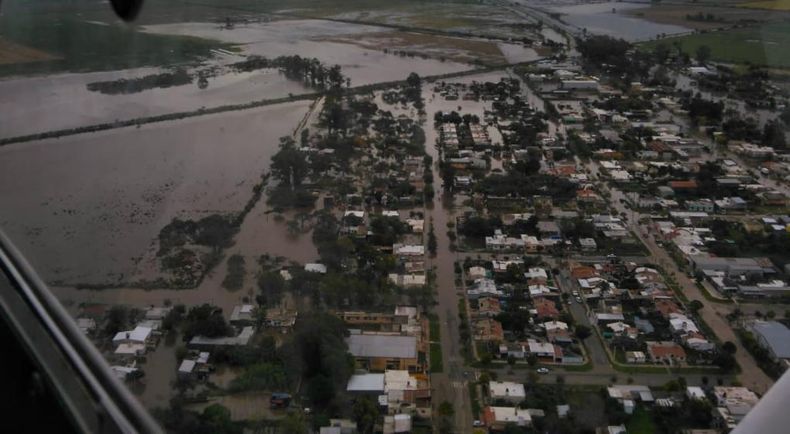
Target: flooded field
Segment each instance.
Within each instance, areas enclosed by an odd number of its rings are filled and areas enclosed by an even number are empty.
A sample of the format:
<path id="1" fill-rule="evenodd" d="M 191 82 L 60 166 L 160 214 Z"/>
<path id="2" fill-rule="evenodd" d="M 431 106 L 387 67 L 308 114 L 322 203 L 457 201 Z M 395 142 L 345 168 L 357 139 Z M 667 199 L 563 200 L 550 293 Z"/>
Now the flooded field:
<path id="1" fill-rule="evenodd" d="M 384 53 L 383 49 L 368 49 L 352 43 L 333 42 L 332 40 L 350 38 L 357 39 L 367 34 L 384 32 L 390 29 L 375 26 L 351 24 L 320 20 L 287 20 L 264 23 L 252 23 L 227 30 L 211 23 L 191 23 L 154 25 L 145 27 L 148 32 L 193 36 L 217 40 L 240 45 L 243 54 L 257 55 L 269 57 L 298 54 L 303 57 L 314 57 L 328 64 L 339 64 L 343 69 L 343 73 L 351 79 L 352 86 L 362 85 L 386 81 L 403 80 L 411 71 L 423 75 L 430 75 L 461 71 L 471 69 L 468 64 L 431 58 L 405 57 L 390 53 Z"/>
<path id="2" fill-rule="evenodd" d="M 279 98 L 312 92 L 301 83 L 288 80 L 275 70 L 264 70 L 242 73 L 226 71 L 207 78 L 206 88 L 199 88 L 196 78 L 192 83 L 166 88 L 153 88 L 138 93 L 109 95 L 87 90 L 88 83 L 136 78 L 165 71 L 157 68 L 140 68 L 118 71 L 8 78 L 0 81 L 0 94 L 5 96 L 0 102 L 0 138 L 17 136 L 136 118 L 267 99 Z M 213 23 L 186 23 L 150 25 L 143 28 L 146 32 L 206 38 L 239 45 L 240 53 L 216 52 L 214 58 L 201 65 L 185 65 L 187 72 L 194 75 L 201 69 L 220 66 L 241 60 L 248 54 L 270 57 L 299 54 L 304 57 L 314 57 L 328 64 L 340 64 L 352 85 L 362 85 L 385 81 L 403 80 L 411 71 L 423 75 L 450 73 L 470 69 L 470 64 L 481 52 L 480 46 L 454 43 L 462 39 L 422 36 L 421 41 L 407 41 L 393 49 L 426 50 L 427 57 L 409 57 L 383 52 L 387 44 L 372 42 L 366 46 L 357 42 L 361 35 L 388 33 L 386 28 L 318 20 L 290 20 L 244 24 L 228 30 Z M 518 45 L 476 42 L 488 48 L 493 60 L 516 62 L 533 60 L 538 57 L 533 50 Z"/>
<path id="3" fill-rule="evenodd" d="M 132 94 L 111 95 L 90 91 L 86 87 L 88 83 L 136 78 L 160 72 L 153 68 L 131 70 L 77 74 L 72 74 L 4 80 L 0 81 L 0 94 L 7 96 L 0 103 L 0 110 L 4 114 L 0 122 L 0 137 L 11 137 L 42 132 L 171 113 L 197 110 L 201 108 L 243 103 L 258 100 L 286 97 L 290 94 L 308 93 L 310 89 L 299 83 L 287 79 L 276 70 L 271 69 L 242 73 L 231 73 L 208 78 L 208 86 L 204 89 L 199 88 L 197 82 L 169 88 L 155 88 Z"/>
<path id="4" fill-rule="evenodd" d="M 49 282 L 111 283 L 153 277 L 147 275 L 155 248 L 154 242 L 160 229 L 176 216 L 200 216 L 217 212 L 239 211 L 250 197 L 252 187 L 266 169 L 280 137 L 291 133 L 308 110 L 309 100 L 237 112 L 231 112 L 179 121 L 9 146 L 0 148 L 0 193 L 4 206 L 0 213 L 0 224 Z M 281 228 L 261 228 L 261 235 L 284 232 Z"/>
<path id="5" fill-rule="evenodd" d="M 630 3 L 610 2 L 608 3 L 597 3 L 550 7 L 550 11 L 562 14 L 561 20 L 581 29 L 586 29 L 589 33 L 607 35 L 624 39 L 630 41 L 640 41 L 653 39 L 658 35 L 688 33 L 691 29 L 678 25 L 656 23 L 628 14 L 636 10 L 648 7 L 650 4 L 638 4 Z"/>

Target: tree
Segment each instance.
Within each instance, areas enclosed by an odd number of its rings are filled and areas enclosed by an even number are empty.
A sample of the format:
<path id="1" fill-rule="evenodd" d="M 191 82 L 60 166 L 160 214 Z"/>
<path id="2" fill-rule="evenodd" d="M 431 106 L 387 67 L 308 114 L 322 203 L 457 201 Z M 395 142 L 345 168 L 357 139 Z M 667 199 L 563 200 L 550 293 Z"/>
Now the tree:
<path id="1" fill-rule="evenodd" d="M 203 305 L 192 307 L 187 314 L 184 320 L 183 333 L 185 342 L 195 336 L 216 337 L 228 336 L 231 330 L 222 314 L 222 310 L 214 305 L 204 304 Z"/>
<path id="2" fill-rule="evenodd" d="M 580 340 L 584 340 L 589 337 L 590 337 L 592 333 L 590 327 L 583 325 L 577 325 L 575 329 L 575 336 Z"/>
<path id="3" fill-rule="evenodd" d="M 285 185 L 292 186 L 299 186 L 308 173 L 309 167 L 305 154 L 295 148 L 295 142 L 289 137 L 284 137 L 280 139 L 280 150 L 271 158 L 271 172 L 273 177 Z"/>
<path id="4" fill-rule="evenodd" d="M 439 406 L 437 410 L 439 415 L 443 417 L 449 417 L 454 415 L 454 408 L 452 404 L 448 401 L 443 401 Z"/>
<path id="5" fill-rule="evenodd" d="M 128 329 L 130 324 L 130 310 L 128 307 L 121 305 L 116 305 L 111 307 L 107 314 L 107 317 L 104 328 L 104 333 L 107 335 L 114 335 L 119 332 Z"/>
<path id="6" fill-rule="evenodd" d="M 437 240 L 434 231 L 432 223 L 431 222 L 431 226 L 428 237 L 428 249 L 431 255 L 435 257 L 437 250 Z"/>
<path id="7" fill-rule="evenodd" d="M 731 355 L 733 355 L 737 352 L 737 348 L 735 344 L 731 341 L 727 341 L 722 344 L 722 350 L 727 353 Z"/>
<path id="8" fill-rule="evenodd" d="M 773 147 L 778 150 L 782 150 L 786 148 L 786 143 L 785 128 L 782 123 L 776 120 L 773 120 L 766 123 L 763 130 L 762 140 L 765 145 Z"/>
<path id="9" fill-rule="evenodd" d="M 689 304 L 688 306 L 691 311 L 695 314 L 704 307 L 703 303 L 701 301 L 697 300 L 692 300 Z"/>
<path id="10" fill-rule="evenodd" d="M 292 412 L 287 414 L 285 418 L 280 420 L 279 427 L 282 434 L 308 434 L 310 431 L 307 423 L 302 413 Z"/>
<path id="11" fill-rule="evenodd" d="M 355 401 L 352 410 L 354 420 L 357 424 L 358 431 L 362 434 L 371 434 L 374 432 L 375 426 L 379 413 L 377 406 L 370 397 L 364 396 Z"/>
<path id="12" fill-rule="evenodd" d="M 699 63 L 704 64 L 710 59 L 711 55 L 711 50 L 709 46 L 705 45 L 700 45 L 696 50 L 696 58 Z"/>
<path id="13" fill-rule="evenodd" d="M 671 51 L 669 47 L 666 43 L 662 42 L 657 45 L 654 50 L 654 54 L 657 63 L 661 65 L 665 64 L 669 57 Z"/>

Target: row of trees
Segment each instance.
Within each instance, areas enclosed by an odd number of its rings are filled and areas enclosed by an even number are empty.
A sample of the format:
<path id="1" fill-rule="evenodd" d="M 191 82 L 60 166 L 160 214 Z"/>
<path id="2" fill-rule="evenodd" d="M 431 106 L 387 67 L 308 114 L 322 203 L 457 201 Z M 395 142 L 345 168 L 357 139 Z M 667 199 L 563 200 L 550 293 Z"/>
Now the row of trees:
<path id="1" fill-rule="evenodd" d="M 251 56 L 244 60 L 230 65 L 234 70 L 246 72 L 267 68 L 280 68 L 286 76 L 290 79 L 304 82 L 314 89 L 339 92 L 344 85 L 350 86 L 350 79 L 343 76 L 340 65 L 327 66 L 315 58 L 310 58 L 294 55 L 290 56 L 282 56 L 272 59 L 259 56 Z"/>

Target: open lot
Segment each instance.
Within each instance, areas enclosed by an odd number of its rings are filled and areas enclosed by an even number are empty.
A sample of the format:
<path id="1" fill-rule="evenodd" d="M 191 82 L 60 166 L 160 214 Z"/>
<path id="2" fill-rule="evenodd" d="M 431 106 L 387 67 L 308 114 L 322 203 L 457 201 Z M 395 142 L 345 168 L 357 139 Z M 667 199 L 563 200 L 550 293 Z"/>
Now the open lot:
<path id="1" fill-rule="evenodd" d="M 754 27 L 716 32 L 697 34 L 648 42 L 643 44 L 644 47 L 653 47 L 660 43 L 671 45 L 678 42 L 683 50 L 693 56 L 699 47 L 705 45 L 711 48 L 711 60 L 729 63 L 750 63 L 756 65 L 786 68 L 790 67 L 790 52 L 786 48 L 790 42 L 790 23 L 772 23 Z"/>

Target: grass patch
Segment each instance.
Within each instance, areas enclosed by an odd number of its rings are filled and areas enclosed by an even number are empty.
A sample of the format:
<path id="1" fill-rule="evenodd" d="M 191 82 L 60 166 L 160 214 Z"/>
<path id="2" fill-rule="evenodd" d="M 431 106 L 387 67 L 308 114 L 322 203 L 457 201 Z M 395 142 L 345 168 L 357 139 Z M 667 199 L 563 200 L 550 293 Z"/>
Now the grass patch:
<path id="1" fill-rule="evenodd" d="M 437 342 L 440 340 L 440 325 L 438 316 L 435 314 L 429 314 L 429 336 L 430 341 Z"/>
<path id="2" fill-rule="evenodd" d="M 733 303 L 732 299 L 723 299 L 713 296 L 703 284 L 695 280 L 695 284 L 700 291 L 703 295 L 706 300 L 716 303 L 727 304 L 731 304 Z"/>
<path id="3" fill-rule="evenodd" d="M 652 49 L 659 44 L 664 44 L 670 47 L 675 43 L 679 43 L 682 50 L 693 57 L 700 46 L 708 46 L 711 50 L 711 60 L 732 63 L 748 63 L 761 66 L 790 68 L 790 50 L 786 50 L 790 43 L 790 23 L 771 23 L 753 27 L 715 32 L 703 33 L 646 42 L 641 45 L 646 48 Z"/>
<path id="4" fill-rule="evenodd" d="M 749 2 L 738 5 L 738 6 L 743 8 L 758 9 L 763 9 L 781 11 L 790 11 L 790 0 L 771 0 L 769 1 L 763 1 Z"/>
<path id="5" fill-rule="evenodd" d="M 467 384 L 470 398 L 472 412 L 474 420 L 480 420 L 481 406 L 480 401 L 477 392 L 477 386 L 475 382 L 470 382 Z"/>
<path id="6" fill-rule="evenodd" d="M 226 289 L 234 291 L 241 289 L 244 283 L 245 271 L 245 260 L 243 256 L 234 253 L 227 261 L 227 273 L 221 285 Z"/>
<path id="7" fill-rule="evenodd" d="M 643 406 L 638 406 L 635 410 L 633 414 L 626 423 L 626 429 L 629 434 L 651 434 L 656 432 L 656 427 L 651 416 Z"/>
<path id="8" fill-rule="evenodd" d="M 430 368 L 432 373 L 439 373 L 443 372 L 443 355 L 441 345 L 440 343 L 430 343 Z"/>

